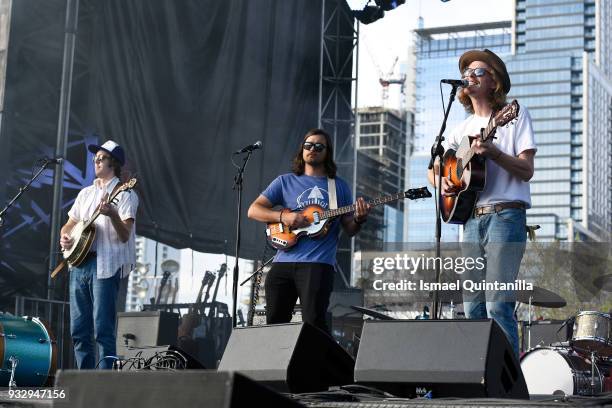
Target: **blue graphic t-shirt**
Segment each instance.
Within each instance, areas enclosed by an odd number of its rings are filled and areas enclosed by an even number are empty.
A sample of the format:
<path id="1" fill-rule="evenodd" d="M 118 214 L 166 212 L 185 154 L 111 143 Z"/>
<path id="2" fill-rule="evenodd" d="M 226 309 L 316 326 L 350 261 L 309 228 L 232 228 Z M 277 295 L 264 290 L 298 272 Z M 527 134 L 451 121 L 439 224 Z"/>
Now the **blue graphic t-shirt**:
<path id="1" fill-rule="evenodd" d="M 261 193 L 275 206 L 282 206 L 291 210 L 300 209 L 313 204 L 319 205 L 325 210 L 329 209 L 329 202 L 327 177 L 323 176 L 319 177 L 303 175 L 299 176 L 289 173 L 278 177 Z M 328 232 L 325 236 L 316 238 L 302 237 L 295 246 L 287 250 L 278 250 L 273 262 L 303 262 L 324 263 L 332 265 L 336 265 L 336 253 L 340 223 L 340 217 L 334 219 Z M 337 205 L 340 207 L 352 204 L 352 195 L 349 187 L 345 181 L 336 176 Z"/>

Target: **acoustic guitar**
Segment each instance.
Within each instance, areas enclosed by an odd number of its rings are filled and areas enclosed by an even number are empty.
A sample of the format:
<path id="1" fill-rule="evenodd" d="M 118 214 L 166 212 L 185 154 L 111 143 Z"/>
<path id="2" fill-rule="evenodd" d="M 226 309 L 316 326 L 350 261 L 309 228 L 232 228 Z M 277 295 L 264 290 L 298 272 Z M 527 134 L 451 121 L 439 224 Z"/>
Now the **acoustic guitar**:
<path id="1" fill-rule="evenodd" d="M 484 157 L 475 153 L 472 145 L 476 137 L 464 136 L 457 150 L 449 149 L 444 153 L 442 165 L 442 176 L 448 179 L 457 191 L 456 195 L 450 196 L 440 196 L 440 201 L 442 218 L 446 223 L 459 224 L 465 224 L 471 216 L 478 197 L 478 193 L 484 190 L 486 183 L 486 162 Z M 507 125 L 518 116 L 519 106 L 517 101 L 513 100 L 491 118 L 486 128 L 481 130 L 480 140 L 484 142 L 493 138 L 498 127 Z"/>
<path id="2" fill-rule="evenodd" d="M 299 228 L 292 228 L 282 223 L 268 223 L 266 230 L 267 240 L 275 249 L 286 250 L 296 245 L 301 238 L 306 237 L 316 238 L 324 236 L 328 231 L 331 224 L 331 220 L 339 216 L 355 211 L 355 204 L 325 211 L 320 205 L 311 205 L 291 212 L 299 212 L 308 220 L 309 225 Z M 366 203 L 373 207 L 391 202 L 404 198 L 413 200 L 432 196 L 426 186 L 420 188 L 412 189 L 392 195 L 381 196 Z"/>

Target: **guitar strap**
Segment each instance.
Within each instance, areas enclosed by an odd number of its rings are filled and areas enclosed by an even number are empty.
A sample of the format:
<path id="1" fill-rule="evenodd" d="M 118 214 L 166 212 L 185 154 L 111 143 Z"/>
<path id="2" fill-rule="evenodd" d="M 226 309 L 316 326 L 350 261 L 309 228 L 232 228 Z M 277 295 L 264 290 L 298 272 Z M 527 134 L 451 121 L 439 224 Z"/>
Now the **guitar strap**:
<path id="1" fill-rule="evenodd" d="M 336 186 L 335 179 L 333 178 L 328 178 L 330 177 L 327 178 L 328 184 L 329 208 L 330 209 L 338 209 L 337 202 Z"/>
<path id="2" fill-rule="evenodd" d="M 328 187 L 329 205 L 329 209 L 337 209 L 337 201 L 336 186 L 335 179 L 327 177 L 328 183 Z M 340 267 L 337 261 L 336 262 L 334 266 L 334 272 L 337 272 L 340 268 Z"/>
<path id="3" fill-rule="evenodd" d="M 109 196 L 109 198 L 114 195 L 117 191 L 122 185 L 122 184 L 121 180 L 119 180 L 114 187 Z"/>

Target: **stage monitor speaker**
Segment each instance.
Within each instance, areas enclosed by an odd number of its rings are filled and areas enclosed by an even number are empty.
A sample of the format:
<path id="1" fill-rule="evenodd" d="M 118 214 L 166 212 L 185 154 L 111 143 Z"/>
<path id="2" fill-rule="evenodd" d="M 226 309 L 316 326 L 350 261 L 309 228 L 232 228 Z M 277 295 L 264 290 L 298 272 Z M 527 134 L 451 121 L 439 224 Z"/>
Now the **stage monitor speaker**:
<path id="1" fill-rule="evenodd" d="M 56 389 L 65 390 L 66 399 L 54 399 L 54 407 L 69 408 L 97 408 L 120 407 L 139 408 L 222 407 L 227 408 L 260 406 L 261 407 L 298 407 L 302 405 L 239 374 L 210 371 L 133 371 L 121 372 L 106 370 L 70 370 L 68 371 L 59 371 L 56 380 Z"/>
<path id="2" fill-rule="evenodd" d="M 218 368 L 219 371 L 236 371 L 280 391 L 289 391 L 295 393 L 325 391 L 332 385 L 343 385 L 353 383 L 354 359 L 326 333 L 307 323 L 286 324 L 240 328 L 234 330 Z"/>
<path id="3" fill-rule="evenodd" d="M 117 334 L 116 344 L 118 357 L 126 354 L 126 339 L 129 347 L 142 347 L 159 346 L 177 343 L 179 314 L 160 311 L 145 311 L 143 312 L 126 312 L 118 313 Z"/>
<path id="4" fill-rule="evenodd" d="M 539 346 L 548 346 L 554 343 L 564 342 L 568 341 L 572 338 L 573 328 L 573 322 L 568 322 L 561 320 L 539 320 L 531 322 L 531 339 L 530 343 L 532 348 Z M 523 320 L 521 330 L 521 351 L 528 351 L 529 347 L 528 342 L 529 332 L 528 328 L 529 322 Z"/>
<path id="5" fill-rule="evenodd" d="M 381 389 L 401 397 L 415 397 L 429 394 L 433 397 L 479 397 L 529 399 L 527 387 L 516 356 L 500 326 L 492 320 L 404 320 L 384 321 L 370 320 L 365 322 L 355 366 L 355 379 L 357 383 Z"/>

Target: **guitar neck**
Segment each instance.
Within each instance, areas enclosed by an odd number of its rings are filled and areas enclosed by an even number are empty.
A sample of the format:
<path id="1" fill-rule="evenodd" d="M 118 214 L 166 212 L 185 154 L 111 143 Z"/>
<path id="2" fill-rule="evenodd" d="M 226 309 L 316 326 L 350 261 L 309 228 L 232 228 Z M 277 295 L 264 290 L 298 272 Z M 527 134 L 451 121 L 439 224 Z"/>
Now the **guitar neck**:
<path id="1" fill-rule="evenodd" d="M 352 212 L 354 212 L 356 208 L 355 204 L 350 205 L 334 209 L 324 211 L 321 216 L 321 219 L 325 219 L 332 218 Z M 373 207 L 380 205 L 398 200 L 405 197 L 405 192 L 400 192 L 392 195 L 378 197 L 366 203 Z"/>
<path id="2" fill-rule="evenodd" d="M 483 141 L 485 141 L 492 137 L 496 132 L 497 126 L 495 118 L 491 118 L 487 126 L 483 131 L 483 135 L 481 139 Z M 473 157 L 476 154 L 472 146 L 467 153 L 464 159 L 464 163 L 468 163 Z"/>
<path id="3" fill-rule="evenodd" d="M 86 229 L 90 227 L 101 213 L 100 213 L 99 209 L 96 209 L 92 216 L 87 222 L 84 227 L 84 229 Z"/>
<path id="4" fill-rule="evenodd" d="M 100 213 L 99 209 L 96 209 L 86 224 L 84 228 L 86 229 L 90 227 L 101 213 Z M 117 196 L 120 192 L 125 191 L 120 189 L 112 194 L 109 198 L 108 201 L 109 203 L 113 201 Z"/>
<path id="5" fill-rule="evenodd" d="M 482 141 L 485 141 L 494 135 L 496 131 L 497 125 L 494 117 L 489 122 L 486 128 L 485 129 L 484 128 Z"/>

